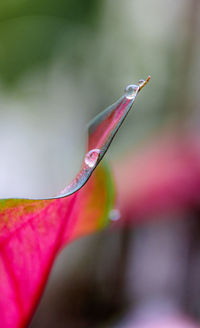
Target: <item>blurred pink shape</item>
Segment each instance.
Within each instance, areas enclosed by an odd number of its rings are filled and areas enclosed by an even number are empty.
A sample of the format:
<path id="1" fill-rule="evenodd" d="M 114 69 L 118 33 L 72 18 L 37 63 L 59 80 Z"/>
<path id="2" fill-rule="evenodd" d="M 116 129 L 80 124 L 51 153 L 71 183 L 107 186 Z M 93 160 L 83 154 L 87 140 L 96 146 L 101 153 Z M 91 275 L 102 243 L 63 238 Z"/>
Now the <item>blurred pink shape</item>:
<path id="1" fill-rule="evenodd" d="M 114 165 L 114 172 L 117 186 L 118 198 L 118 208 L 120 209 L 123 220 L 134 221 L 156 214 L 161 214 L 167 210 L 174 209 L 184 209 L 200 205 L 200 151 L 199 142 L 191 135 L 178 136 L 171 135 L 162 137 L 160 136 L 145 148 L 137 153 L 132 154 L 123 161 Z"/>
<path id="2" fill-rule="evenodd" d="M 168 317 L 170 318 L 156 319 L 146 322 L 147 321 L 134 324 L 129 323 L 128 325 L 124 325 L 123 328 L 196 328 L 200 327 L 200 326 L 194 323 L 188 319 L 183 317 Z"/>

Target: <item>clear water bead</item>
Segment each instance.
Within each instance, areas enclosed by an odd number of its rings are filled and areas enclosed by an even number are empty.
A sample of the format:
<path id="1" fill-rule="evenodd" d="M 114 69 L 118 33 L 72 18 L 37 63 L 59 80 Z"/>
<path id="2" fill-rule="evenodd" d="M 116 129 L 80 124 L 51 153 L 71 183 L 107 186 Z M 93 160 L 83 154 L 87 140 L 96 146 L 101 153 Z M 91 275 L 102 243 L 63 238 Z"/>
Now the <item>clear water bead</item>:
<path id="1" fill-rule="evenodd" d="M 139 86 L 137 85 L 128 85 L 125 89 L 125 96 L 127 99 L 131 99 L 135 98 L 136 95 L 139 89 Z"/>
<path id="2" fill-rule="evenodd" d="M 95 167 L 96 164 L 98 160 L 100 153 L 100 149 L 94 149 L 90 150 L 85 156 L 85 159 L 84 160 L 86 165 L 91 168 Z"/>
<path id="3" fill-rule="evenodd" d="M 138 83 L 140 86 L 143 85 L 145 82 L 145 80 L 141 79 L 141 81 L 140 79 Z"/>
<path id="4" fill-rule="evenodd" d="M 109 219 L 113 221 L 115 221 L 119 220 L 121 215 L 119 210 L 117 209 L 112 209 L 109 213 Z"/>

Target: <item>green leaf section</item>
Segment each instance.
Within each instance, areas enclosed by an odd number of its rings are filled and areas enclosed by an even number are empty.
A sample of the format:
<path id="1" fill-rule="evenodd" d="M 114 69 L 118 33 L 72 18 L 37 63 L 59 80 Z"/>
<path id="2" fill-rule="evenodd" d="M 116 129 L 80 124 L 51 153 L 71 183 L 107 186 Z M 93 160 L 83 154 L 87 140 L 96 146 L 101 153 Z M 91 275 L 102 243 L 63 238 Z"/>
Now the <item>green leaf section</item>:
<path id="1" fill-rule="evenodd" d="M 13 82 L 23 73 L 33 68 L 37 65 L 42 65 L 43 70 L 47 66 L 53 55 L 61 38 L 65 35 L 67 44 L 67 49 L 71 50 L 74 40 L 72 37 L 73 25 L 86 27 L 93 26 L 98 21 L 97 17 L 99 10 L 100 0 L 82 0 L 78 1 L 68 0 L 17 0 L 4 0 L 0 2 L 0 74 L 3 81 L 9 83 Z"/>

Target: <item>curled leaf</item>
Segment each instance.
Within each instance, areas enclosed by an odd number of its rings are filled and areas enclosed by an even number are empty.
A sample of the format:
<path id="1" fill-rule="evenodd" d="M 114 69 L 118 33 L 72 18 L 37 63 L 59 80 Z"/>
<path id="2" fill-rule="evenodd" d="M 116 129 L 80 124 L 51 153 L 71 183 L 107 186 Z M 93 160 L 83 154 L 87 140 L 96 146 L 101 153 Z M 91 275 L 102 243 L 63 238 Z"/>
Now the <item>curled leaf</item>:
<path id="1" fill-rule="evenodd" d="M 112 177 L 108 169 L 103 166 L 99 166 L 89 182 L 84 186 L 86 182 L 103 157 L 119 127 L 130 109 L 141 86 L 130 86 L 126 91 L 125 95 L 93 120 L 89 127 L 88 148 L 80 171 L 76 178 L 58 196 L 47 199 L 12 199 L 0 200 L 0 276 L 1 280 L 0 287 L 0 321 L 2 327 L 23 327 L 29 322 L 43 290 L 48 276 L 56 256 L 63 246 L 76 238 L 102 228 L 109 222 L 109 214 L 114 205 L 114 190 Z"/>
<path id="2" fill-rule="evenodd" d="M 59 197 L 66 196 L 73 193 L 81 188 L 86 182 L 96 167 L 102 159 L 106 152 L 114 137 L 124 120 L 131 108 L 139 91 L 143 88 L 150 79 L 150 75 L 146 80 L 140 80 L 138 85 L 130 85 L 126 87 L 124 95 L 121 98 L 98 115 L 89 123 L 88 128 L 89 133 L 88 138 L 87 152 L 84 158 L 80 171 L 76 177 L 69 186 L 66 187 L 59 195 Z"/>
<path id="3" fill-rule="evenodd" d="M 0 290 L 0 317 L 2 327 L 21 327 L 27 324 L 39 300 L 52 265 L 55 258 L 61 248 L 67 243 L 82 235 L 90 233 L 103 227 L 107 224 L 109 211 L 113 208 L 114 194 L 113 184 L 109 170 L 100 166 L 96 172 L 86 185 L 78 192 L 68 197 L 51 200 L 6 200 L 0 202 L 1 209 L 0 218 L 0 275 L 1 279 Z"/>

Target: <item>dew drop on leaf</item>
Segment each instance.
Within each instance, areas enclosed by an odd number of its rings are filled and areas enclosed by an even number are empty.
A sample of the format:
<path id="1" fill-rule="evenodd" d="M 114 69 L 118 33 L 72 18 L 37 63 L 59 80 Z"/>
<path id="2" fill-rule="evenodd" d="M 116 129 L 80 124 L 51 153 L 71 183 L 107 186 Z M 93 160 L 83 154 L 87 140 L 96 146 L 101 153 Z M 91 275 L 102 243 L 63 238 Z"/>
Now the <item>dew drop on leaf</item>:
<path id="1" fill-rule="evenodd" d="M 93 149 L 89 151 L 85 156 L 84 160 L 86 165 L 90 167 L 91 168 L 95 167 L 96 164 L 98 160 L 100 152 L 100 149 Z"/>
<path id="2" fill-rule="evenodd" d="M 139 89 L 139 86 L 137 85 L 132 84 L 134 85 L 128 85 L 125 89 L 125 97 L 128 99 L 134 99 L 136 96 Z"/>
<path id="3" fill-rule="evenodd" d="M 146 80 L 140 79 L 138 83 L 139 85 L 140 86 L 144 84 L 146 82 L 144 81 Z"/>

